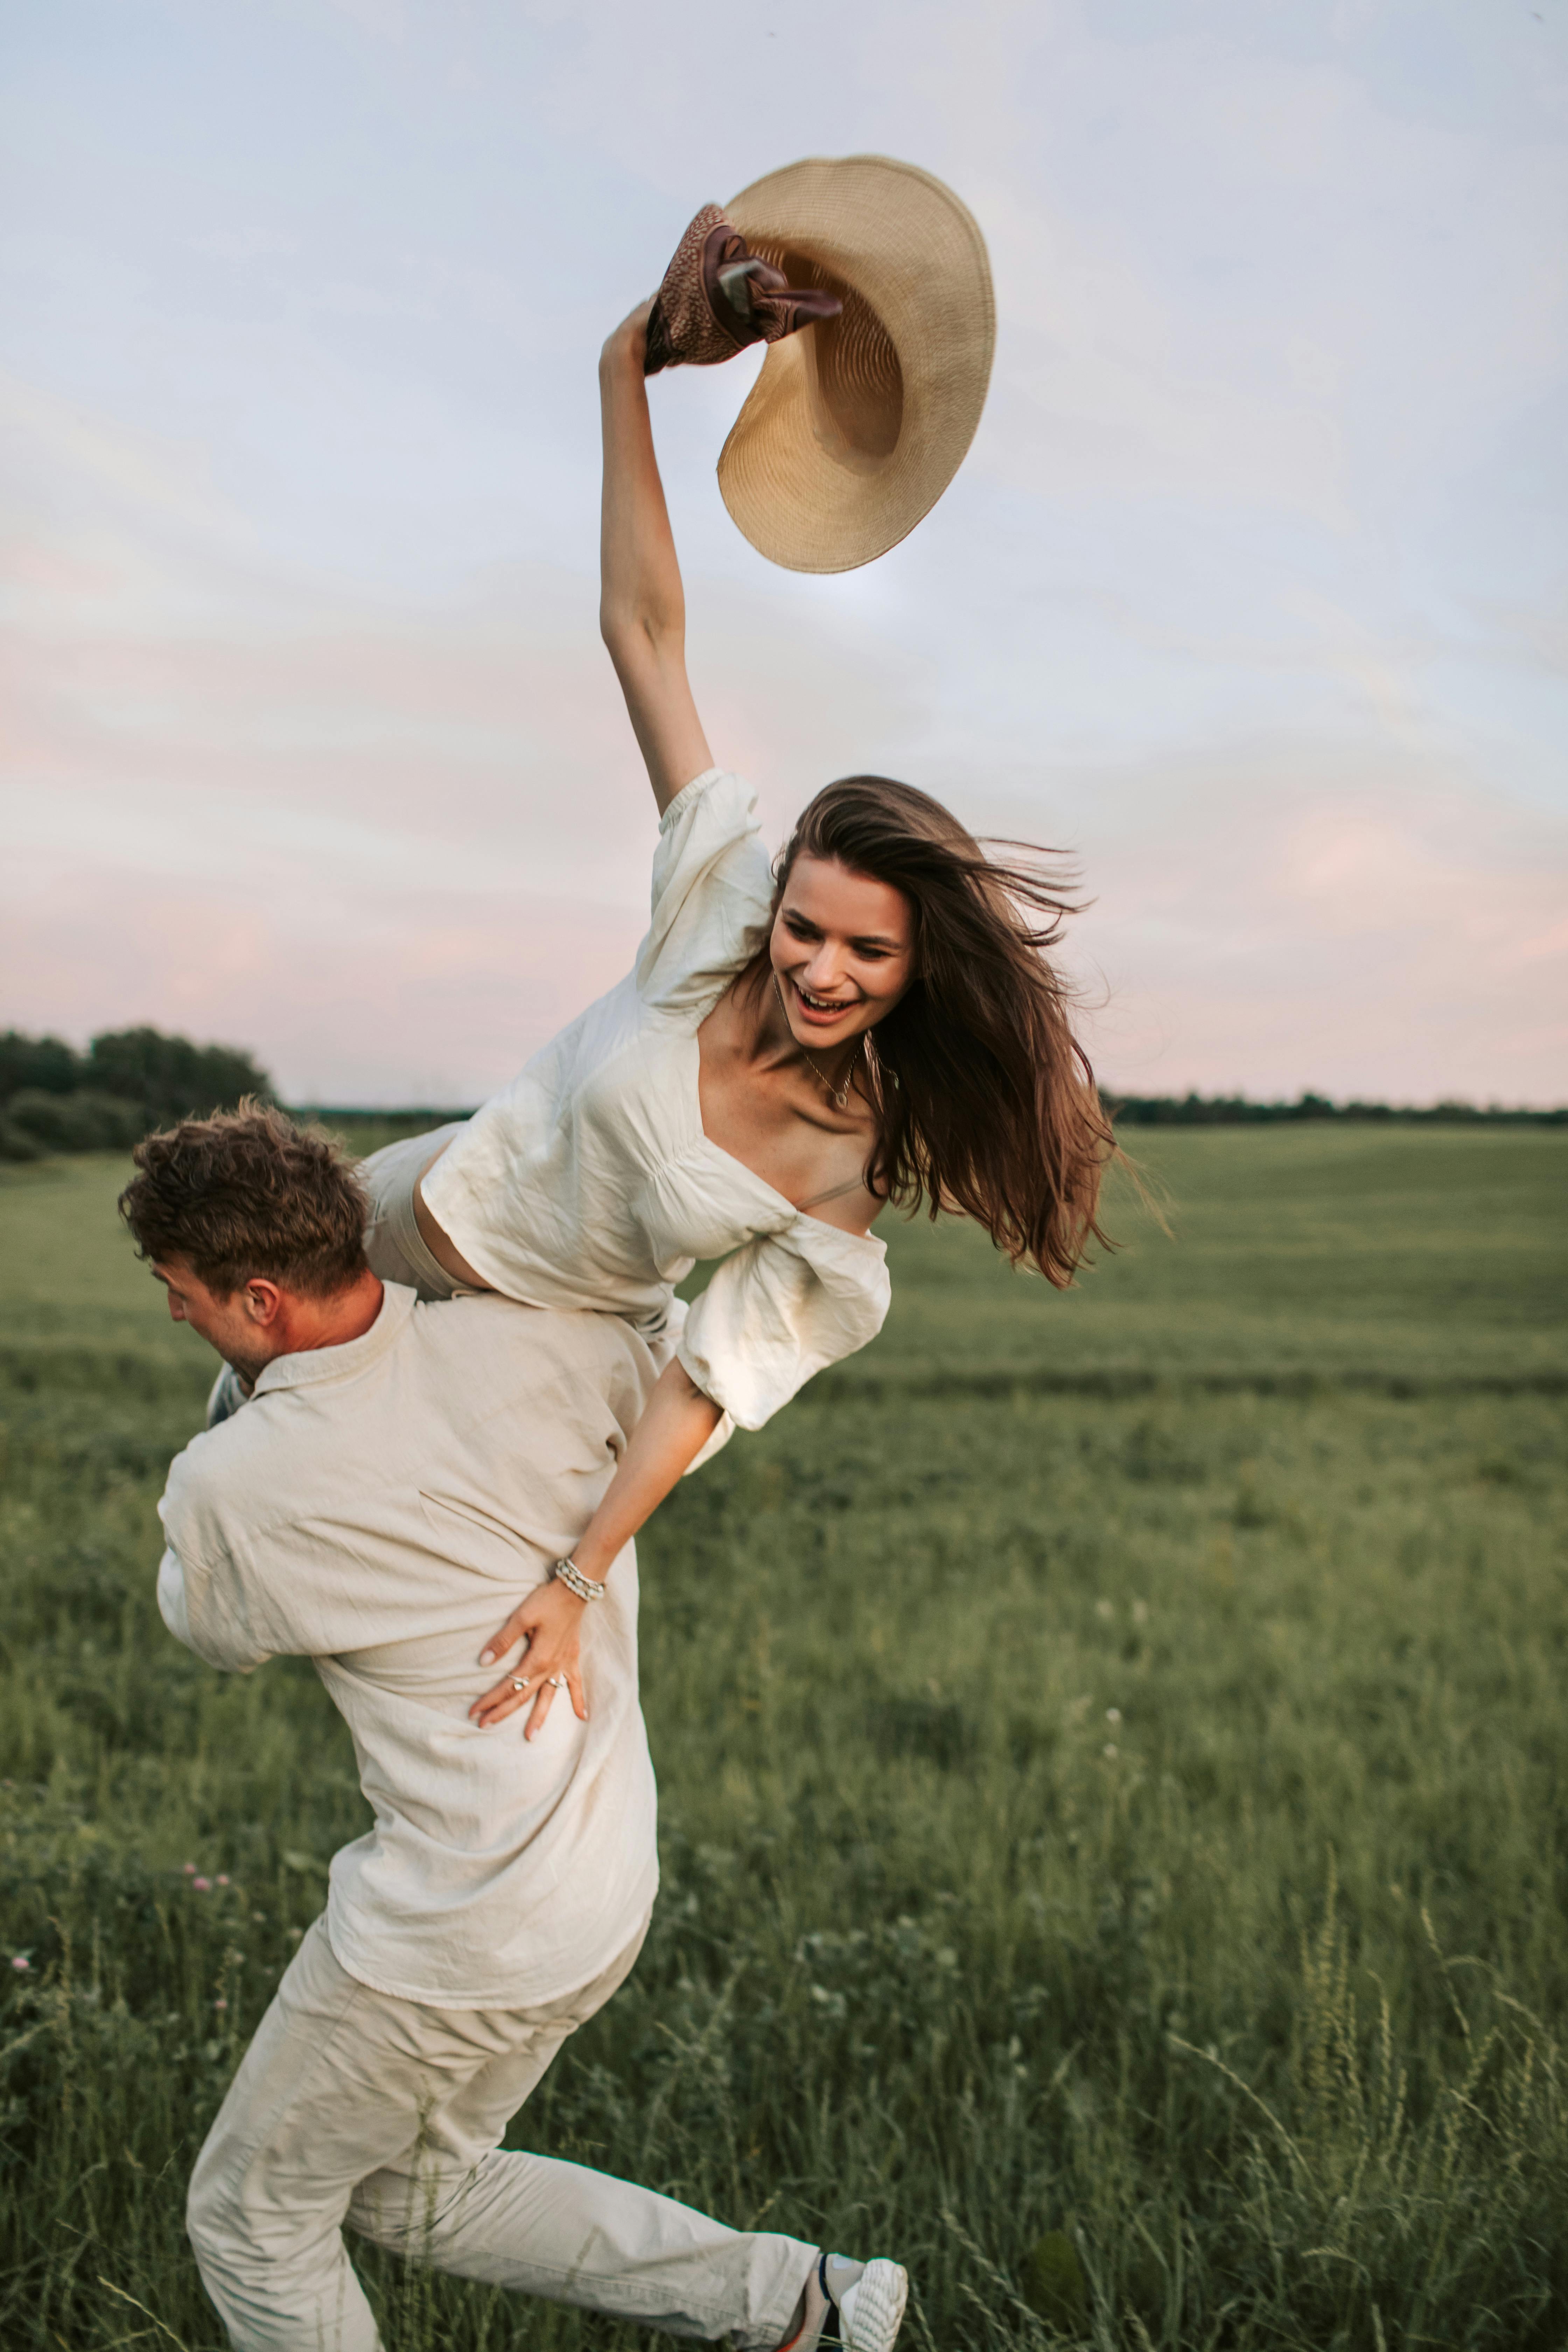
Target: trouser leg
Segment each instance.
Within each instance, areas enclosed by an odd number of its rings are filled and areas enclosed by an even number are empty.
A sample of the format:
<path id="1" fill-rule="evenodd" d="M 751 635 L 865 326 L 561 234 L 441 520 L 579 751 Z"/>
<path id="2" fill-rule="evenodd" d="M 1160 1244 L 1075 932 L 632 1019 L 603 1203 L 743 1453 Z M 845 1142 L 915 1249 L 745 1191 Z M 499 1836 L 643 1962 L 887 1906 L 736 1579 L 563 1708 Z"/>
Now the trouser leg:
<path id="1" fill-rule="evenodd" d="M 729 2337 L 744 2352 L 768 2352 L 783 2343 L 817 2249 L 777 2233 L 738 2231 L 670 2198 L 595 2169 L 496 2146 L 567 2038 L 605 2003 L 630 1972 L 642 1939 L 641 1933 L 607 1972 L 579 1992 L 525 2014 L 426 2011 L 426 2031 L 442 2041 L 451 2091 L 428 2111 L 416 2146 L 357 2188 L 347 2214 L 350 2226 L 407 2257 L 462 2276 L 629 2319 L 663 2332 L 705 2338 Z M 463 2063 L 482 2049 L 488 2054 L 469 2071 Z"/>
<path id="2" fill-rule="evenodd" d="M 745 2352 L 768 2352 L 784 2342 L 818 2250 L 779 2234 L 738 2231 L 657 2192 L 588 2168 L 522 2152 L 491 2151 L 450 2194 L 450 2182 L 434 2168 L 426 2178 L 386 2172 L 357 2191 L 349 2210 L 350 2224 L 407 2257 L 467 2278 L 626 2318 L 672 2335 L 730 2339 Z"/>
<path id="3" fill-rule="evenodd" d="M 816 2249 L 778 2235 L 736 2231 L 656 2193 L 580 2167 L 496 2147 L 503 2130 L 569 2035 L 630 1971 L 637 1947 L 584 1991 L 525 2013 L 435 2010 L 370 1991 L 338 1968 L 320 1921 L 305 1939 L 237 2074 L 195 2168 L 188 2218 L 202 2277 L 238 2352 L 379 2352 L 374 2322 L 342 2242 L 342 2221 L 407 2256 L 471 2277 L 627 2317 L 673 2333 L 731 2337 L 748 2352 L 781 2343 Z"/>
<path id="4" fill-rule="evenodd" d="M 459 1286 L 433 1256 L 418 1230 L 413 1205 L 413 1186 L 447 1142 L 460 1131 L 462 1122 L 455 1123 L 387 1146 L 361 1161 L 357 1173 L 368 1197 L 370 1214 L 365 1238 L 366 1256 L 373 1271 L 383 1279 L 414 1286 L 423 1301 L 449 1298 Z"/>
<path id="5" fill-rule="evenodd" d="M 379 2331 L 342 2243 L 342 2225 L 353 2189 L 370 2165 L 406 2146 L 411 2120 L 395 2105 L 379 2101 L 356 2023 L 374 1996 L 337 1967 L 320 1920 L 306 1935 L 243 2060 L 197 2160 L 187 2200 L 187 2225 L 203 2283 L 238 2352 L 380 2352 Z"/>

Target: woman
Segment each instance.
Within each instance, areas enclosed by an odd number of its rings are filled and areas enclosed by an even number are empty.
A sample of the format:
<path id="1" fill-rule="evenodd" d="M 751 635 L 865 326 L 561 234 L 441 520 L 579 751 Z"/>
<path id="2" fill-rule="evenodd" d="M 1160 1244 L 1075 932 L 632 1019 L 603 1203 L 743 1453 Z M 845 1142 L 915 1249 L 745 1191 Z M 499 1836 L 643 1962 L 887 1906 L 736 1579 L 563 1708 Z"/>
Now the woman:
<path id="1" fill-rule="evenodd" d="M 371 1264 L 433 1297 L 489 1287 L 529 1303 L 619 1312 L 668 1360 L 611 1484 L 569 1560 L 510 1615 L 480 1663 L 527 1651 L 471 1712 L 489 1724 L 532 1702 L 527 1734 L 536 1736 L 560 1687 L 587 1717 L 577 1654 L 581 1618 L 621 1550 L 679 1479 L 738 1424 L 757 1428 L 816 1370 L 858 1349 L 879 1330 L 889 1302 L 884 1248 L 869 1229 L 888 1201 L 973 1216 L 1009 1255 L 1067 1284 L 1091 1235 L 1110 1132 L 1044 950 L 1057 936 L 1065 904 L 1026 869 L 990 864 L 964 829 L 928 795 L 880 778 L 832 784 L 806 808 L 773 877 L 740 780 L 715 769 L 686 675 L 681 583 L 653 446 L 644 378 L 646 304 L 608 339 L 600 364 L 604 436 L 601 625 L 661 814 L 651 925 L 632 975 L 533 1059 L 514 1085 L 462 1126 L 393 1147 L 365 1165 L 374 1209 Z M 723 1260 L 683 1325 L 672 1288 L 698 1258 Z"/>

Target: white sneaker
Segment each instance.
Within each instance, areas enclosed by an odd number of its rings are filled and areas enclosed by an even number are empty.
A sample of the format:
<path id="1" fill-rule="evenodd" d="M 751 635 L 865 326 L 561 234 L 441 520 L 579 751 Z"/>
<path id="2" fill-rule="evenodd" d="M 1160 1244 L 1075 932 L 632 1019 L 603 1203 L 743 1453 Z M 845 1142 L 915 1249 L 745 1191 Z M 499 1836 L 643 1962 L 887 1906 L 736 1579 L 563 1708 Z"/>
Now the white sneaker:
<path id="1" fill-rule="evenodd" d="M 829 2305 L 818 2340 L 818 2352 L 893 2352 L 908 2298 L 908 2274 L 901 2265 L 885 2257 L 861 2263 L 837 2254 L 824 2253 L 819 2263 L 818 2279 Z"/>

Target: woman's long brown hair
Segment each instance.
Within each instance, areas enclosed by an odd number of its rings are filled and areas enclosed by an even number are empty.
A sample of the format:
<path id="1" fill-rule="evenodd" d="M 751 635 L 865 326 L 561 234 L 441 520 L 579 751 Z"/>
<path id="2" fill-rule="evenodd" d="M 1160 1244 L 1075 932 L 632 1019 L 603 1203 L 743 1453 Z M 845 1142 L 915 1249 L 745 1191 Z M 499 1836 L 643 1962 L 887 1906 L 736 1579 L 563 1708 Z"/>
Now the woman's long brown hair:
<path id="1" fill-rule="evenodd" d="M 1107 1242 L 1097 1218 L 1102 1171 L 1117 1150 L 1089 1061 L 1069 1024 L 1069 993 L 1047 958 L 1075 905 L 1040 867 L 1041 852 L 1010 842 L 995 845 L 1016 856 L 993 858 L 941 803 L 915 788 L 879 776 L 854 776 L 828 785 L 805 810 L 779 861 L 774 917 L 794 862 L 802 854 L 830 860 L 900 889 L 913 910 L 915 977 L 907 992 L 869 1034 L 861 1069 L 878 1119 L 878 1138 L 866 1171 L 870 1188 L 909 1210 L 957 1211 L 979 1222 L 1015 1264 L 1028 1259 L 1057 1286 L 1068 1286 L 1092 1240 Z M 754 976 L 764 982 L 770 963 L 764 949 Z"/>

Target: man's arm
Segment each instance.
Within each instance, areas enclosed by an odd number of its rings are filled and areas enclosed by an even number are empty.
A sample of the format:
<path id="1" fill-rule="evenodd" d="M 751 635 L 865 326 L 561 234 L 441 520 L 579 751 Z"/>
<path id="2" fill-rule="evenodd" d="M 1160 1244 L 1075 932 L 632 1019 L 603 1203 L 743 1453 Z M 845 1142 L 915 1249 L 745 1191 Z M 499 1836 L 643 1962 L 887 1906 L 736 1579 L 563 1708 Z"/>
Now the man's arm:
<path id="1" fill-rule="evenodd" d="M 195 1579 L 197 1606 L 193 1624 L 192 1593 L 183 1563 L 172 1546 L 165 1546 L 157 1579 L 157 1604 L 166 1628 L 206 1664 L 224 1671 L 249 1674 L 273 1654 L 258 1644 L 253 1631 L 241 1622 L 237 1612 L 214 1605 L 213 1579 L 202 1572 Z"/>

